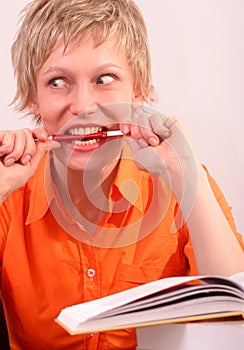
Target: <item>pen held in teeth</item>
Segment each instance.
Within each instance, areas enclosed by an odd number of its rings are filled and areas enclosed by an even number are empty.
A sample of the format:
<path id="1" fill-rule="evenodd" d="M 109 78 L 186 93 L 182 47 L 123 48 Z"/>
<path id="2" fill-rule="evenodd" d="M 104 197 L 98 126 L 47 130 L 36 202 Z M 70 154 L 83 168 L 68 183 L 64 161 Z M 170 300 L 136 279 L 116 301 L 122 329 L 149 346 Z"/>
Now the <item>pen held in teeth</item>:
<path id="1" fill-rule="evenodd" d="M 102 131 L 97 133 L 86 135 L 75 135 L 69 134 L 55 135 L 51 135 L 47 138 L 50 140 L 61 141 L 67 141 L 78 140 L 82 141 L 84 140 L 95 139 L 111 137 L 119 136 L 123 136 L 123 133 L 119 130 L 110 130 L 108 131 Z M 35 141 L 38 141 L 36 138 Z"/>

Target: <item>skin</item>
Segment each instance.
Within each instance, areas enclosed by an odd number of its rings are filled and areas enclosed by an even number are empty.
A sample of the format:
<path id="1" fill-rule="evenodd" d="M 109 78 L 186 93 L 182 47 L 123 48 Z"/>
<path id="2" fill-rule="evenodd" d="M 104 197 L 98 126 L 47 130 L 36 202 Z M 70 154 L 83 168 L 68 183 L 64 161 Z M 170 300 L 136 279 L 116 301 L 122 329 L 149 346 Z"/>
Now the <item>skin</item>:
<path id="1" fill-rule="evenodd" d="M 70 45 L 67 51 L 63 54 L 64 47 L 62 41 L 58 42 L 49 57 L 37 74 L 37 95 L 32 102 L 32 112 L 41 115 L 44 128 L 51 134 L 67 131 L 74 127 L 102 126 L 111 129 L 126 128 L 127 125 L 122 126 L 121 113 L 124 119 L 127 114 L 120 111 L 125 109 L 128 104 L 142 102 L 140 94 L 134 90 L 133 77 L 129 66 L 126 57 L 119 52 L 116 47 L 116 38 L 96 47 L 92 37 L 84 39 L 80 45 L 74 43 Z M 113 147 L 109 147 L 109 153 L 102 150 L 103 146 L 112 140 L 101 140 L 91 145 L 74 146 L 69 142 L 60 142 L 60 149 L 55 152 L 53 175 L 55 173 L 55 181 L 61 194 L 67 190 L 66 186 L 68 178 L 68 191 L 79 212 L 93 223 L 98 223 L 107 208 L 105 199 L 107 196 L 116 171 L 116 167 L 124 144 L 121 140 L 113 140 Z M 97 200 L 94 206 L 87 197 L 87 192 L 93 193 L 93 198 L 97 187 L 95 181 L 89 180 L 88 188 L 83 186 L 82 177 L 84 170 L 91 173 L 90 178 L 92 180 L 92 172 L 101 173 L 101 185 L 105 198 L 95 194 Z M 144 132 L 144 138 L 151 139 L 151 142 L 159 142 L 158 138 L 149 126 Z M 128 130 L 135 139 L 143 137 L 136 125 Z M 97 113 L 99 109 L 109 104 L 113 106 L 113 113 Z M 68 168 L 68 172 L 66 180 L 66 168 Z M 85 226 L 89 231 L 92 228 Z M 101 206 L 105 211 L 100 211 Z M 90 113 L 84 114 L 87 110 Z"/>
<path id="2" fill-rule="evenodd" d="M 30 103 L 30 111 L 41 116 L 44 128 L 32 130 L 0 131 L 0 155 L 2 159 L 0 170 L 2 184 L 0 195 L 2 200 L 10 193 L 22 185 L 33 175 L 40 160 L 50 147 L 55 148 L 54 156 L 53 176 L 60 193 L 68 192 L 80 213 L 93 223 L 98 223 L 104 213 L 99 207 L 107 208 L 102 196 L 98 196 L 96 206 L 88 198 L 81 178 L 85 171 L 94 174 L 98 171 L 101 176 L 101 186 L 106 198 L 114 178 L 124 140 L 129 143 L 139 168 L 146 168 L 152 173 L 161 175 L 168 183 L 177 199 L 188 226 L 200 274 L 211 274 L 230 275 L 244 270 L 244 255 L 210 188 L 206 174 L 195 154 L 190 138 L 180 120 L 174 117 L 168 117 L 140 108 L 133 116 L 120 113 L 96 114 L 99 108 L 109 103 L 115 106 L 123 102 L 123 106 L 133 103 L 143 103 L 139 91 L 135 91 L 132 74 L 126 58 L 116 47 L 116 38 L 94 48 L 93 38 L 87 38 L 78 45 L 73 43 L 63 55 L 63 41 L 58 42 L 47 60 L 37 74 L 37 93 Z M 69 143 L 52 143 L 47 140 L 47 135 L 66 131 L 72 127 L 93 125 L 114 129 L 120 128 L 124 134 L 123 140 L 115 138 L 108 152 L 104 153 L 103 149 L 111 140 L 100 141 L 90 145 L 75 146 Z M 90 189 L 96 191 L 96 187 L 91 180 Z M 33 142 L 35 137 L 39 138 L 40 142 Z"/>
<path id="3" fill-rule="evenodd" d="M 127 62 L 126 58 L 113 49 L 114 41 L 107 42 L 100 46 L 94 48 L 94 41 L 90 38 L 84 40 L 81 45 L 72 44 L 63 56 L 63 45 L 62 41 L 58 43 L 49 57 L 40 70 L 37 75 L 37 94 L 34 104 L 35 113 L 41 115 L 44 127 L 50 134 L 58 133 L 62 130 L 67 131 L 70 127 L 107 126 L 114 128 L 118 128 L 119 122 L 114 118 L 96 113 L 99 107 L 111 103 L 115 104 L 121 102 L 135 102 L 137 97 L 133 90 L 133 78 Z M 70 162 L 69 167 L 75 170 L 83 170 L 93 151 L 100 146 L 96 143 L 93 145 L 76 148 L 72 155 Z M 71 147 L 71 144 L 61 143 L 60 153 L 62 153 L 62 158 L 66 158 L 68 151 Z M 91 111 L 89 114 L 83 115 L 87 111 Z"/>

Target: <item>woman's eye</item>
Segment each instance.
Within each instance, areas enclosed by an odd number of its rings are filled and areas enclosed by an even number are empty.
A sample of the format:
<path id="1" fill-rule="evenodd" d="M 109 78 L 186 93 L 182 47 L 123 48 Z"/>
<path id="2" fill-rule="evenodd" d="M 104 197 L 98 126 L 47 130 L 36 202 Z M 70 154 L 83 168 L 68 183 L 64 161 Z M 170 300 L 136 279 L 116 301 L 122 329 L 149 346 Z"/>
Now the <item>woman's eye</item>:
<path id="1" fill-rule="evenodd" d="M 62 88 L 66 86 L 67 85 L 65 80 L 60 78 L 55 79 L 51 80 L 50 85 L 55 88 Z"/>
<path id="2" fill-rule="evenodd" d="M 107 74 L 109 75 L 103 75 L 99 76 L 99 77 L 96 82 L 96 83 L 101 85 L 105 85 L 109 84 L 114 81 L 114 76 Z"/>

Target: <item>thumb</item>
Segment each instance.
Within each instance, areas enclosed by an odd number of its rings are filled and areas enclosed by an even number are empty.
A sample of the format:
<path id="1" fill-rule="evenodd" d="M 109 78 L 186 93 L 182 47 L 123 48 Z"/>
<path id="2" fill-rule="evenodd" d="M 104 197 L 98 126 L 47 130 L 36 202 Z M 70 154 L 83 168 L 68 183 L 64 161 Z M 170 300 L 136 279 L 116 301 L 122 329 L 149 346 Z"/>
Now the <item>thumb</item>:
<path id="1" fill-rule="evenodd" d="M 35 153 L 32 157 L 30 161 L 30 164 L 32 168 L 32 172 L 34 173 L 38 166 L 41 160 L 45 154 L 46 154 L 53 148 L 52 141 L 49 141 L 45 142 L 37 142 L 36 152 Z M 56 142 L 55 143 L 56 145 Z M 60 148 L 60 145 L 59 146 Z"/>

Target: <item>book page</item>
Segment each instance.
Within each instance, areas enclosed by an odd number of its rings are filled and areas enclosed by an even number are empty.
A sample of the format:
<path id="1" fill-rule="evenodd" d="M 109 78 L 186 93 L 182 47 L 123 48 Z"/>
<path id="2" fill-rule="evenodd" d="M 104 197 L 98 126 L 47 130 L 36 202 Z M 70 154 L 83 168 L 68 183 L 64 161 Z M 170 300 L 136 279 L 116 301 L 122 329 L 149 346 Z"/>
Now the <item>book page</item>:
<path id="1" fill-rule="evenodd" d="M 92 301 L 65 308 L 61 311 L 56 321 L 67 330 L 72 333 L 79 332 L 93 331 L 96 329 L 104 329 L 104 324 L 111 329 L 120 327 L 125 327 L 146 322 L 158 321 L 167 319 L 188 317 L 192 316 L 198 316 L 202 313 L 209 314 L 214 313 L 237 312 L 244 312 L 244 307 L 243 303 L 244 297 L 242 286 L 234 282 L 235 279 L 230 279 L 214 276 L 186 276 L 184 277 L 167 278 L 152 282 L 112 295 Z M 195 281 L 201 281 L 202 284 L 195 285 L 188 289 L 188 294 L 183 295 L 187 289 L 186 284 Z M 208 302 L 218 301 L 218 307 L 213 308 Z M 206 290 L 203 298 L 203 290 Z M 159 305 L 154 305 L 159 301 Z M 152 300 L 148 301 L 149 296 Z M 178 287 L 178 291 L 174 289 Z M 209 294 L 210 289 L 212 294 Z M 141 306 L 141 311 L 138 306 Z M 217 299 L 214 299 L 215 295 Z"/>

